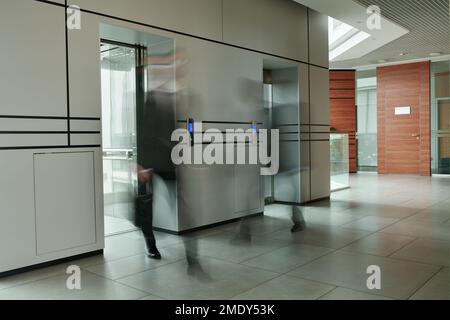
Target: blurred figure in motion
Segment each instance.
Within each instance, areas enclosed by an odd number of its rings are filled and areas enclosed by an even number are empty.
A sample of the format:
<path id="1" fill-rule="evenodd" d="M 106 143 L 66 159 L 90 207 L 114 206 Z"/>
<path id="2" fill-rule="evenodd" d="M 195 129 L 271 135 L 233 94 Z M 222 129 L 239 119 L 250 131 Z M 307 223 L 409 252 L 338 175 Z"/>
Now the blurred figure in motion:
<path id="1" fill-rule="evenodd" d="M 294 205 L 292 207 L 292 221 L 294 225 L 293 226 L 291 229 L 292 234 L 293 233 L 301 231 L 305 229 L 306 225 L 306 223 L 303 214 L 298 206 Z"/>
<path id="2" fill-rule="evenodd" d="M 138 166 L 138 194 L 135 205 L 135 225 L 141 229 L 143 233 L 146 242 L 147 254 L 150 258 L 157 259 L 161 259 L 161 255 L 156 246 L 156 240 L 153 231 L 153 202 L 152 183 L 153 173 L 151 169 L 145 169 L 141 166 Z"/>
<path id="3" fill-rule="evenodd" d="M 245 119 L 254 121 L 260 119 L 263 114 L 266 120 L 262 122 L 266 124 L 262 127 L 269 130 L 273 128 L 272 117 L 272 101 L 267 101 L 263 98 L 262 89 L 263 84 L 259 81 L 246 78 L 241 78 L 238 83 L 237 92 L 241 104 L 245 105 L 245 108 L 239 108 L 239 105 L 235 106 L 234 113 L 240 113 L 239 117 Z M 232 244 L 239 245 L 245 243 L 251 243 L 252 239 L 252 217 L 245 217 L 240 220 L 236 236 L 231 241 Z M 290 194 L 293 203 L 298 201 L 298 190 L 289 185 L 290 182 L 295 183 L 299 180 L 293 181 L 291 177 L 298 177 L 299 173 L 302 169 L 295 166 L 293 167 L 281 167 L 278 174 L 287 178 L 287 187 L 285 191 Z M 299 206 L 292 205 L 290 214 L 293 225 L 291 229 L 293 233 L 301 231 L 305 228 L 306 224 L 302 213 Z M 251 148 L 256 146 L 258 142 L 254 143 L 250 142 L 245 148 L 246 154 L 248 154 Z M 248 209 L 252 208 L 251 199 L 248 199 Z M 252 185 L 252 188 L 260 188 L 256 185 Z M 287 105 L 287 109 L 293 106 Z M 242 110 L 245 110 L 245 114 L 242 114 Z M 270 130 L 268 141 L 270 141 Z M 286 106 L 276 106 L 282 108 Z M 249 193 L 253 193 L 251 189 Z M 269 145 L 269 151 L 271 146 Z"/>
<path id="4" fill-rule="evenodd" d="M 183 187 L 187 182 L 182 174 L 183 168 L 178 169 L 178 174 L 171 157 L 172 150 L 177 142 L 171 141 L 172 134 L 178 127 L 176 109 L 185 108 L 184 112 L 191 113 L 190 108 L 198 108 L 201 104 L 198 100 L 196 95 L 188 89 L 185 83 L 185 78 L 188 72 L 189 60 L 185 51 L 181 48 L 174 49 L 173 43 L 167 42 L 161 46 L 151 48 L 145 66 L 147 74 L 147 86 L 145 90 L 145 99 L 144 108 L 138 119 L 138 143 L 140 147 L 138 154 L 138 161 L 141 165 L 139 172 L 141 187 L 138 199 L 143 198 L 146 205 L 151 206 L 153 201 L 160 200 L 158 205 L 153 204 L 154 209 L 163 211 L 158 212 L 159 218 L 163 214 L 170 215 L 181 207 L 186 206 L 186 196 Z M 198 255 L 197 241 L 195 237 L 184 237 L 183 241 L 188 268 L 187 273 L 204 279 L 209 278 L 199 262 Z M 161 257 L 156 247 L 156 242 L 152 231 L 152 222 L 150 218 L 145 221 L 146 225 L 142 227 L 151 259 Z M 178 198 L 178 205 L 170 207 L 173 195 Z M 151 196 L 147 196 L 149 192 L 149 185 L 153 187 Z M 171 219 L 175 217 L 162 217 L 162 219 Z M 196 212 L 191 210 L 190 214 L 197 214 Z"/>

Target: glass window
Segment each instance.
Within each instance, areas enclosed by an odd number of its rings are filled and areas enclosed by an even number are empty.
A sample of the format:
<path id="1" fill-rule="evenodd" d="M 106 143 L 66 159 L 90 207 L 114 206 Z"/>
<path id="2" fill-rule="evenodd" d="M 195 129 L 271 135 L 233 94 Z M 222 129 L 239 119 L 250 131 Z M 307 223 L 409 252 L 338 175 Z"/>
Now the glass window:
<path id="1" fill-rule="evenodd" d="M 431 150 L 432 174 L 450 174 L 450 61 L 440 61 L 431 63 Z"/>
<path id="2" fill-rule="evenodd" d="M 357 79 L 357 132 L 358 154 L 358 164 L 359 170 L 370 171 L 376 170 L 378 158 L 377 157 L 377 81 L 375 76 L 371 76 L 369 77 L 362 77 Z"/>

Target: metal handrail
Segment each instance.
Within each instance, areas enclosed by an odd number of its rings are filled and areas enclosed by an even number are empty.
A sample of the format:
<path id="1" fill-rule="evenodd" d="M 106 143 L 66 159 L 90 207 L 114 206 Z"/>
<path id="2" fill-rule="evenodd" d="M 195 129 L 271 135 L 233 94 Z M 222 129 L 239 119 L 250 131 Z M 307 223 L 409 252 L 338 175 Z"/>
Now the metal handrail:
<path id="1" fill-rule="evenodd" d="M 132 149 L 116 149 L 110 148 L 112 149 L 104 149 L 103 152 L 103 159 L 106 160 L 129 160 L 133 159 L 134 155 L 134 150 Z M 110 153 L 117 153 L 114 155 L 107 155 Z M 121 157 L 120 154 L 124 154 Z"/>

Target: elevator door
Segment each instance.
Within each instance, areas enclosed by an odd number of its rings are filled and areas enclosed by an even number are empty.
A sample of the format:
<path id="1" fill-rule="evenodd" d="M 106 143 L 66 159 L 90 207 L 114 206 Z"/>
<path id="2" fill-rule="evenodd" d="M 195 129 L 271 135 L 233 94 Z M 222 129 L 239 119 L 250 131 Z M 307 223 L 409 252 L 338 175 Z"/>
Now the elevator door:
<path id="1" fill-rule="evenodd" d="M 105 235 L 127 232 L 135 229 L 132 223 L 137 182 L 136 145 L 136 49 L 131 46 L 123 46 L 107 42 L 101 43 L 102 106 L 103 167 L 104 183 Z"/>

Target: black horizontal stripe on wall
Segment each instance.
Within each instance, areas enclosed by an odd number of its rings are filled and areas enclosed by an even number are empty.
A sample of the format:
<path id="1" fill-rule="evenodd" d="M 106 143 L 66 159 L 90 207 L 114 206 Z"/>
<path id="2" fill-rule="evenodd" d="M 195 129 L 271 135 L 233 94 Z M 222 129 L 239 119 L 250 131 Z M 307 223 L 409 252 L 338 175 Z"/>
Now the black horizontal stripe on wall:
<path id="1" fill-rule="evenodd" d="M 100 145 L 79 145 L 71 146 L 63 145 L 65 146 L 59 145 L 55 146 L 30 146 L 4 147 L 0 147 L 0 151 L 7 150 L 28 150 L 37 149 L 35 150 L 42 149 L 70 149 L 89 148 L 99 148 L 102 146 Z"/>
<path id="2" fill-rule="evenodd" d="M 0 115 L 0 119 L 26 119 L 47 120 L 68 120 L 66 119 L 73 120 L 78 120 L 95 121 L 99 121 L 102 119 L 98 117 L 77 117 L 57 116 L 46 116 L 16 115 Z"/>
<path id="3" fill-rule="evenodd" d="M 0 131 L 0 134 L 15 135 L 23 135 L 28 134 L 32 135 L 35 134 L 39 135 L 44 134 L 66 134 L 69 132 L 67 131 Z"/>

